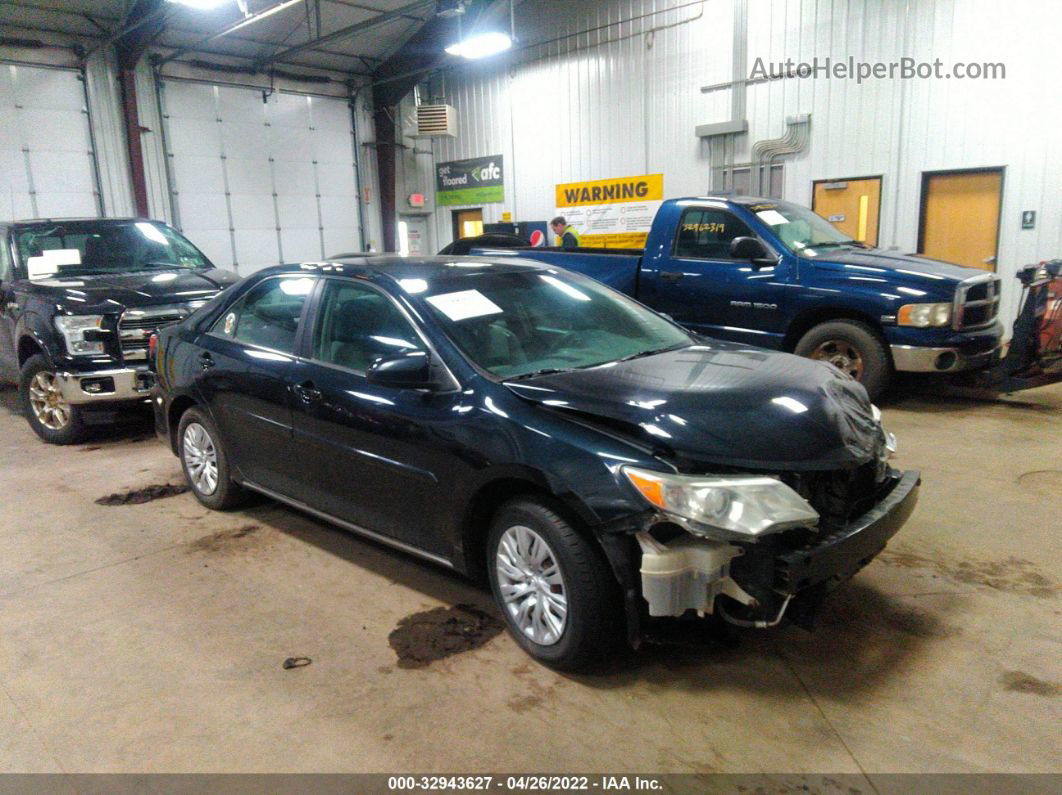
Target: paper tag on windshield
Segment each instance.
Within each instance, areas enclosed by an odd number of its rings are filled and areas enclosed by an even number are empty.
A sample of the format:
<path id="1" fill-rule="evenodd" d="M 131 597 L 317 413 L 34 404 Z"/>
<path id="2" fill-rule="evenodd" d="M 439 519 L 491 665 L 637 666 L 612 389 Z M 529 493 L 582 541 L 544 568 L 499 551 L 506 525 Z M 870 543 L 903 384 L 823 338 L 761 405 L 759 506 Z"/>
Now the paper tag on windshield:
<path id="1" fill-rule="evenodd" d="M 39 256 L 28 257 L 27 264 L 29 279 L 45 278 L 56 274 L 62 265 L 77 265 L 82 263 L 79 249 L 54 249 L 45 251 Z"/>
<path id="2" fill-rule="evenodd" d="M 790 222 L 782 214 L 772 209 L 757 212 L 757 216 L 765 223 L 771 226 L 783 225 Z"/>
<path id="3" fill-rule="evenodd" d="M 425 299 L 454 322 L 466 319 L 502 313 L 502 309 L 481 293 L 475 289 L 431 296 Z"/>

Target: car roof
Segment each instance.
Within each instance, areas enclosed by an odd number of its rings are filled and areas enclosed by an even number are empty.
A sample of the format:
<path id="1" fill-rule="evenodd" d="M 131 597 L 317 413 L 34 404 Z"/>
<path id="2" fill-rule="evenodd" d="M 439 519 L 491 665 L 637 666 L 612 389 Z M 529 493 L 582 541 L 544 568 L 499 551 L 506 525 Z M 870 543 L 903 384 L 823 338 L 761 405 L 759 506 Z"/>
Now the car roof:
<path id="1" fill-rule="evenodd" d="M 675 201 L 703 201 L 707 200 L 725 202 L 742 205 L 773 204 L 787 203 L 784 200 L 765 197 L 729 194 L 722 192 L 713 194 L 678 199 Z"/>
<path id="2" fill-rule="evenodd" d="M 106 218 L 92 217 L 58 217 L 56 218 L 41 218 L 21 219 L 4 223 L 12 226 L 25 225 L 33 225 L 55 223 L 97 223 L 104 224 L 138 222 L 149 221 L 147 222 L 165 223 L 154 219 L 133 217 L 110 217 Z"/>
<path id="3" fill-rule="evenodd" d="M 270 275 L 300 273 L 311 271 L 349 275 L 370 275 L 377 274 L 397 279 L 418 278 L 429 279 L 457 271 L 460 267 L 477 266 L 488 266 L 491 273 L 511 273 L 545 271 L 550 270 L 551 266 L 545 263 L 514 257 L 496 256 L 487 257 L 458 255 L 452 256 L 404 257 L 396 256 L 363 256 L 339 258 L 320 261 L 275 266 L 255 272 Z"/>

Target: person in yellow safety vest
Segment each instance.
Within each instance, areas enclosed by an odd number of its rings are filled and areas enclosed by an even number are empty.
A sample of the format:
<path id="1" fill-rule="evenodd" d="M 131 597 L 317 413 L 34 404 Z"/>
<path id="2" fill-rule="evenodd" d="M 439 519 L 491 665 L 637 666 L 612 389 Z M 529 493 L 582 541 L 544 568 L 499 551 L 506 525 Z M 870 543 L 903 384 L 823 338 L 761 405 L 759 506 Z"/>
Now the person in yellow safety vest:
<path id="1" fill-rule="evenodd" d="M 581 239 L 575 228 L 567 224 L 566 219 L 562 216 L 556 216 L 550 223 L 551 228 L 557 237 L 559 246 L 565 249 L 574 249 L 579 247 L 581 243 Z"/>

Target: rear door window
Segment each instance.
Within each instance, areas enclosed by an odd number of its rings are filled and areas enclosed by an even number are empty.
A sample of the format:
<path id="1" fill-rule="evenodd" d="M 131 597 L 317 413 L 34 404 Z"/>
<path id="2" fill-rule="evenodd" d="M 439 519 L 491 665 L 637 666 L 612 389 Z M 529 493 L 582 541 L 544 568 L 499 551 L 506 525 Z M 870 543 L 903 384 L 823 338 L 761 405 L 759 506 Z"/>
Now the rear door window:
<path id="1" fill-rule="evenodd" d="M 210 333 L 258 347 L 289 354 L 294 352 L 300 321 L 307 298 L 316 279 L 302 276 L 292 276 L 266 279 L 256 285 L 232 306 L 216 321 Z"/>
<path id="2" fill-rule="evenodd" d="M 675 256 L 685 258 L 720 260 L 731 260 L 730 243 L 735 237 L 754 236 L 746 224 L 727 211 L 708 208 L 689 208 L 683 214 L 680 222 L 675 249 Z"/>

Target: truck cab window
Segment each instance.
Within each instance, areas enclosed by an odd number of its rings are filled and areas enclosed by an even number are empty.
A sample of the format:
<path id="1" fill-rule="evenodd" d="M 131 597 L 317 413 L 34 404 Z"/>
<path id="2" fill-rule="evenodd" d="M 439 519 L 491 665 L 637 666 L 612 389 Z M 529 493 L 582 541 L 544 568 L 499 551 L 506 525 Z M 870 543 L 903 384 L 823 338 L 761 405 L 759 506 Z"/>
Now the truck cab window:
<path id="1" fill-rule="evenodd" d="M 745 224 L 729 212 L 706 208 L 692 208 L 686 210 L 681 217 L 676 241 L 675 256 L 689 258 L 719 260 L 731 260 L 729 248 L 732 240 L 737 237 L 754 235 Z"/>
<path id="2" fill-rule="evenodd" d="M 306 299 L 313 285 L 313 278 L 268 278 L 255 286 L 241 299 L 218 319 L 211 331 L 215 334 L 234 340 L 284 353 L 293 353 L 299 322 Z"/>

